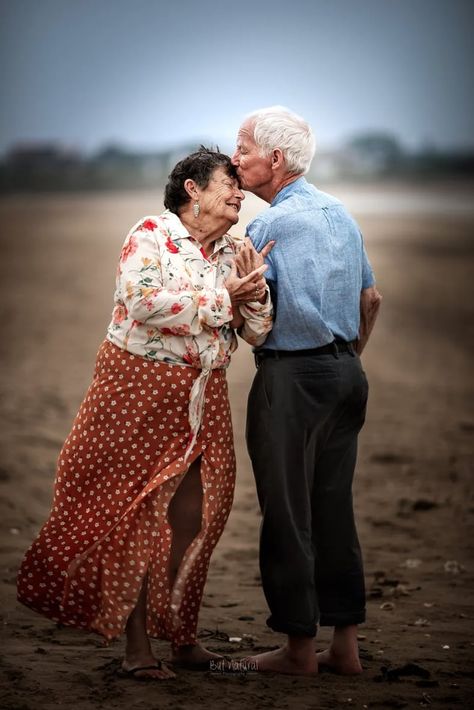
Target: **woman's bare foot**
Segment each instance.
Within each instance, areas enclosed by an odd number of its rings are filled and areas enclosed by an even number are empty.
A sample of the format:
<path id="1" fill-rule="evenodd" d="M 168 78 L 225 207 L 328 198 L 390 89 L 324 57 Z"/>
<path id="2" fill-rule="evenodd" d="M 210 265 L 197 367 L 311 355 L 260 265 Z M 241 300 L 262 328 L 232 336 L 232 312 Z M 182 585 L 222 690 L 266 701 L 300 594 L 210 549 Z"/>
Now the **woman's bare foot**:
<path id="1" fill-rule="evenodd" d="M 172 662 L 182 666 L 202 668 L 209 666 L 211 661 L 217 661 L 222 660 L 223 656 L 212 652 L 202 646 L 202 645 L 198 643 L 193 645 L 185 645 L 177 647 L 173 652 Z"/>
<path id="2" fill-rule="evenodd" d="M 313 648 L 310 654 L 295 654 L 286 645 L 278 649 L 242 659 L 241 663 L 248 665 L 249 669 L 256 670 L 260 672 L 272 672 L 295 675 L 313 675 L 318 673 L 318 664 L 316 655 Z"/>

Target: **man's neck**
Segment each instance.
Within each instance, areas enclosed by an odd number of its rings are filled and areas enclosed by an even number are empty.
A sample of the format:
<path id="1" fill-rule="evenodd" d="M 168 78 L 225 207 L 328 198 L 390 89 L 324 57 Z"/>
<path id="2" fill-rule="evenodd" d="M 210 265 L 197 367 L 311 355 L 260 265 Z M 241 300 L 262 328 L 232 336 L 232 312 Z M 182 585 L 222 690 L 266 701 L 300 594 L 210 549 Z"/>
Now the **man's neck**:
<path id="1" fill-rule="evenodd" d="M 259 191 L 254 193 L 259 197 L 269 203 L 271 203 L 277 194 L 285 187 L 300 178 L 304 174 L 287 174 L 281 177 L 275 177 L 272 182 L 262 187 Z"/>

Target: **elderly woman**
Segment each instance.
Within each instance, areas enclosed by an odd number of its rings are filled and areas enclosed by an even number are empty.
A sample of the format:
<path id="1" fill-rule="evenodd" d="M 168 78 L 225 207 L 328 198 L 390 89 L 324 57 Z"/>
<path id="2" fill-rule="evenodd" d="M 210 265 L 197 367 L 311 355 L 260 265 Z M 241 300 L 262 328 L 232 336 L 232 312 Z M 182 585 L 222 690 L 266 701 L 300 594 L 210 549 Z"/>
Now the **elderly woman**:
<path id="1" fill-rule="evenodd" d="M 18 577 L 19 601 L 59 623 L 95 631 L 110 641 L 126 630 L 127 644 L 121 672 L 137 678 L 168 678 L 175 675 L 153 656 L 149 637 L 171 640 L 175 663 L 204 668 L 216 656 L 196 643 L 198 615 L 210 557 L 227 520 L 233 497 L 235 470 L 233 439 L 225 373 L 232 352 L 237 346 L 234 328 L 252 345 L 262 343 L 271 327 L 271 304 L 261 266 L 240 279 L 234 262 L 240 243 L 225 232 L 237 222 L 243 194 L 228 156 L 202 148 L 177 164 L 165 189 L 165 213 L 140 220 L 129 232 L 120 256 L 112 321 L 97 357 L 94 378 L 59 457 L 53 505 L 49 518 L 25 556 Z"/>

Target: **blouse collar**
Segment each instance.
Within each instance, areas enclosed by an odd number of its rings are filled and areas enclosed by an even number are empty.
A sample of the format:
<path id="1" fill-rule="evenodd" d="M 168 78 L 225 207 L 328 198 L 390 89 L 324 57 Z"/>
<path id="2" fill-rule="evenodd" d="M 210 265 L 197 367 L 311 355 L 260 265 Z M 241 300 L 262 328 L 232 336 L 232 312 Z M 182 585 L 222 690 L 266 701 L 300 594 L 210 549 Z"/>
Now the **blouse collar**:
<path id="1" fill-rule="evenodd" d="M 165 225 L 172 241 L 176 241 L 190 238 L 199 243 L 197 239 L 191 235 L 179 218 L 179 217 L 168 209 L 166 209 L 160 216 L 165 223 Z M 228 245 L 232 240 L 232 236 L 226 233 L 214 242 L 213 255 Z"/>

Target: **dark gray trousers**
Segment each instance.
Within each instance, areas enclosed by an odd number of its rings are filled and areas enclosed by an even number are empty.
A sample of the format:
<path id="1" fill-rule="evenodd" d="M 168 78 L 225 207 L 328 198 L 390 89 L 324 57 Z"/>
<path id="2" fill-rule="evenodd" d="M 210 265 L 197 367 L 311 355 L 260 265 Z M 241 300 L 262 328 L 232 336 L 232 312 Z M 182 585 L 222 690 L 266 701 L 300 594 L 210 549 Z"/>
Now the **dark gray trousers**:
<path id="1" fill-rule="evenodd" d="M 291 635 L 315 636 L 317 624 L 332 626 L 359 624 L 365 620 L 365 592 L 361 554 L 353 514 L 352 485 L 357 453 L 357 437 L 365 419 L 368 385 L 358 355 L 341 351 L 337 357 L 331 354 L 265 359 L 260 363 L 249 395 L 247 419 L 247 444 L 253 466 L 262 518 L 260 549 L 260 566 L 263 588 L 271 614 L 266 623 L 274 630 Z"/>

